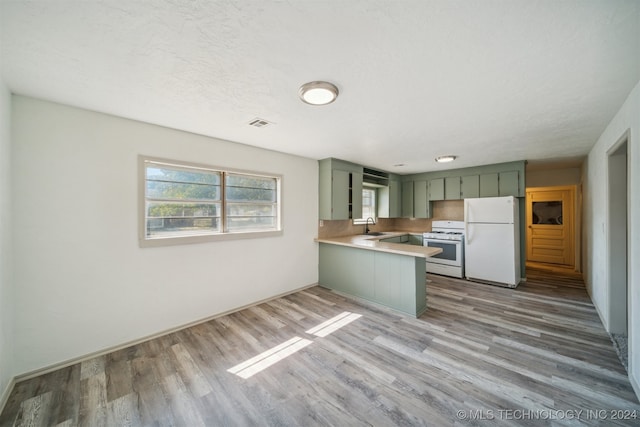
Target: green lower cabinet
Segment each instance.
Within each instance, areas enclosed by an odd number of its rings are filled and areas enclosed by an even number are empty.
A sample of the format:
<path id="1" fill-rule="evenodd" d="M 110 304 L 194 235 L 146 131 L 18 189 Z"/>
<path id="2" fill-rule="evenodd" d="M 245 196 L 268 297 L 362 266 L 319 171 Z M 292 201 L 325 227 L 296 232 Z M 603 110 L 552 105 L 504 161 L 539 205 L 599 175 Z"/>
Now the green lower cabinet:
<path id="1" fill-rule="evenodd" d="M 374 301 L 407 314 L 418 317 L 426 308 L 426 280 L 425 273 L 420 274 L 416 267 L 415 259 L 422 259 L 424 265 L 424 259 L 380 252 L 374 252 L 374 265 L 375 271 L 373 284 L 374 288 Z M 417 285 L 418 280 L 423 286 Z"/>
<path id="2" fill-rule="evenodd" d="M 409 239 L 408 243 L 412 245 L 423 246 L 423 235 L 421 234 L 409 234 Z"/>
<path id="3" fill-rule="evenodd" d="M 382 242 L 393 243 L 401 243 L 399 244 L 409 243 L 409 235 L 407 234 L 408 235 L 404 235 L 387 238 L 380 239 L 378 240 Z"/>
<path id="4" fill-rule="evenodd" d="M 380 304 L 415 317 L 420 316 L 426 309 L 426 286 L 425 259 L 423 258 L 322 243 L 319 243 L 319 284 L 324 287 Z"/>

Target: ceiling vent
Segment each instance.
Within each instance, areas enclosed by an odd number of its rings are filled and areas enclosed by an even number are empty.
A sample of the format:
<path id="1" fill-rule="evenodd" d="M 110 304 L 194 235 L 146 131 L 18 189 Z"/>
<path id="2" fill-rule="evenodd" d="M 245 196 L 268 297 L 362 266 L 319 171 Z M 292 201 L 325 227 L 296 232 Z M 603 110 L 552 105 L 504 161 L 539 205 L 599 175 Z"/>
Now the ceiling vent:
<path id="1" fill-rule="evenodd" d="M 265 127 L 271 124 L 273 124 L 272 123 L 266 120 L 260 118 L 256 118 L 252 120 L 248 123 L 251 126 L 259 128 Z"/>

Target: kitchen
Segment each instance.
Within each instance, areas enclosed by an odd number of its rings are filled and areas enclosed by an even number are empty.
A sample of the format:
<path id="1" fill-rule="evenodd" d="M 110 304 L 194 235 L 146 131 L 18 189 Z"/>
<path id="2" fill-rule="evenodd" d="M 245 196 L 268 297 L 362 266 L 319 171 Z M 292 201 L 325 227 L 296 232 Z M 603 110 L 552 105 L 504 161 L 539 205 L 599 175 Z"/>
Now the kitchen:
<path id="1" fill-rule="evenodd" d="M 404 237 L 404 242 L 396 241 L 396 245 L 412 243 L 438 249 L 426 255 L 426 272 L 479 281 L 514 288 L 525 278 L 524 240 L 519 238 L 524 232 L 524 196 L 526 162 L 513 162 L 472 168 L 450 169 L 443 173 L 425 173 L 400 176 L 332 158 L 319 161 L 320 205 L 318 239 L 321 245 L 320 260 L 320 284 L 349 293 L 350 286 L 343 286 L 348 279 L 338 276 L 329 277 L 322 272 L 351 268 L 348 260 L 339 268 L 335 266 L 337 257 L 326 258 L 327 244 L 345 244 L 345 236 L 354 236 L 354 248 L 365 239 L 368 245 L 373 241 L 390 242 Z M 486 205 L 491 200 L 508 204 L 506 215 L 511 211 L 510 223 L 511 227 L 488 236 L 484 244 L 476 230 L 487 225 L 474 225 L 474 222 L 485 223 L 493 220 L 482 216 L 482 212 L 498 212 L 496 204 Z M 394 233 L 386 236 L 366 236 L 369 229 L 368 220 L 361 227 L 362 219 L 376 215 L 378 223 L 370 229 L 377 232 Z M 350 293 L 385 304 L 370 291 Z M 511 228 L 511 239 L 500 246 L 501 238 Z M 427 308 L 421 307 L 408 313 L 417 316 Z M 375 189 L 376 198 L 366 197 L 367 190 Z M 419 276 L 413 286 L 419 287 L 425 281 Z M 472 231 L 473 239 L 464 239 L 464 235 Z M 348 277 L 360 277 L 356 271 Z M 367 273 L 365 268 L 359 275 Z"/>

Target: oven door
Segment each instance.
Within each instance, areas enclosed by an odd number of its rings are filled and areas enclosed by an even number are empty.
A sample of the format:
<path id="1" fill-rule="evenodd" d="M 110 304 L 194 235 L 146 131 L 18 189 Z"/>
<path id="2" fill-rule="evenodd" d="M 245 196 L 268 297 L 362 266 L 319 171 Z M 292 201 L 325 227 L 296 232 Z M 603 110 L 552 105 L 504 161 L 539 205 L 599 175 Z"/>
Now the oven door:
<path id="1" fill-rule="evenodd" d="M 453 266 L 458 267 L 462 267 L 462 254 L 463 246 L 461 241 L 456 241 L 433 239 L 425 238 L 423 241 L 423 245 L 428 247 L 441 248 L 442 252 L 426 259 L 427 262 Z"/>

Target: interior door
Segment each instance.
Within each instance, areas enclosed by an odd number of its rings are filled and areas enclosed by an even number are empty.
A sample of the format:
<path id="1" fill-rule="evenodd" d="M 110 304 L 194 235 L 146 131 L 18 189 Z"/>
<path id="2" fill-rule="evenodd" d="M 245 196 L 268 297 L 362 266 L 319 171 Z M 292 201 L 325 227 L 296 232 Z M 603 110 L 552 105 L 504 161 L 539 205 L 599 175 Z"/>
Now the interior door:
<path id="1" fill-rule="evenodd" d="M 566 267 L 573 267 L 575 263 L 574 212 L 575 187 L 540 187 L 538 188 L 528 188 L 526 192 L 527 240 L 527 262 L 534 262 L 560 265 Z"/>

